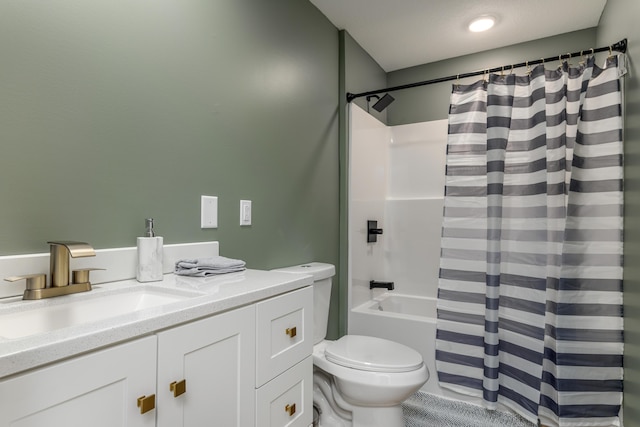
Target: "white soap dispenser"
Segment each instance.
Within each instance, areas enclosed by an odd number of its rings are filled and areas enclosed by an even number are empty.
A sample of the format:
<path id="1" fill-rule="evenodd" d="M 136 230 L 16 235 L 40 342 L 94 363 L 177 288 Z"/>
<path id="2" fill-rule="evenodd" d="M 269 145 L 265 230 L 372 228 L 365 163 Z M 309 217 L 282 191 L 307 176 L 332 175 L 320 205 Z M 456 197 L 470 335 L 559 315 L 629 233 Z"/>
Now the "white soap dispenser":
<path id="1" fill-rule="evenodd" d="M 163 280 L 163 237 L 155 236 L 154 227 L 154 221 L 151 217 L 145 220 L 145 229 L 146 227 L 145 237 L 137 237 L 137 249 L 138 261 L 136 279 L 140 282 L 146 282 L 159 281 Z"/>

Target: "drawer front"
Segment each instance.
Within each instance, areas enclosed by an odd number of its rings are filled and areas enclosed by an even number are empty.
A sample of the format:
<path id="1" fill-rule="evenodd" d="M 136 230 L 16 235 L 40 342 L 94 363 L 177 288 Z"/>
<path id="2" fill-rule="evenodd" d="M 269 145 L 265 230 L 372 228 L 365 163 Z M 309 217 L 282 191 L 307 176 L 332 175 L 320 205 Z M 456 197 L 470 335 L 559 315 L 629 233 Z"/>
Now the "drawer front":
<path id="1" fill-rule="evenodd" d="M 313 346 L 313 291 L 311 287 L 306 287 L 256 304 L 256 388 L 261 386 L 311 354 Z"/>
<path id="2" fill-rule="evenodd" d="M 256 390 L 256 427 L 307 427 L 312 423 L 313 411 L 313 370 L 312 357 L 309 356 L 301 362 Z"/>

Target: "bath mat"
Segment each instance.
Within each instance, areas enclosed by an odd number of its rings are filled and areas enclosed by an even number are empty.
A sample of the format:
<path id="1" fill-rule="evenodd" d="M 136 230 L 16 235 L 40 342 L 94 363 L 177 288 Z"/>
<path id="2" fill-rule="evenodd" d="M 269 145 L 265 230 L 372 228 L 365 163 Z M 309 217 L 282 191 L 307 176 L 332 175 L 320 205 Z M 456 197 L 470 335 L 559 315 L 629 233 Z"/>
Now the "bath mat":
<path id="1" fill-rule="evenodd" d="M 497 411 L 490 411 L 472 404 L 441 398 L 437 396 L 422 392 L 417 392 L 402 404 L 404 419 L 406 427 L 536 427 L 536 425 L 529 422 L 516 414 Z"/>

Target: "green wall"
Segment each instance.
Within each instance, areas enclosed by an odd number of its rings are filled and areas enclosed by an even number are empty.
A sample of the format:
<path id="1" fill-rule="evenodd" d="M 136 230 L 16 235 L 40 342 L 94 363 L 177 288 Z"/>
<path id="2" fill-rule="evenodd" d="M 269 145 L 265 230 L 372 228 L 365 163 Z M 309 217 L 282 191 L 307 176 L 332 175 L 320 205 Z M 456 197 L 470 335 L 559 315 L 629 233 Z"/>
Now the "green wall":
<path id="1" fill-rule="evenodd" d="M 637 19 L 640 15 L 640 3 L 636 0 L 611 0 L 607 2 L 598 28 L 597 39 L 598 45 L 607 45 L 624 38 L 628 38 L 628 73 L 624 80 L 625 88 L 625 137 L 625 190 L 625 255 L 624 286 L 625 340 L 624 423 L 626 427 L 640 427 L 640 408 L 637 404 L 640 399 L 640 222 L 637 217 L 640 210 L 640 78 L 638 74 L 640 70 L 637 65 L 640 60 L 640 30 Z"/>
<path id="2" fill-rule="evenodd" d="M 351 37 L 349 33 L 344 30 L 340 32 L 341 42 L 344 46 L 345 60 L 345 66 L 344 75 L 346 92 L 357 93 L 387 87 L 387 74 L 373 58 Z M 366 111 L 368 110 L 371 115 L 385 124 L 387 120 L 387 110 L 379 112 L 372 108 L 368 108 L 365 96 L 352 101 Z M 376 100 L 372 99 L 369 106 L 374 105 Z"/>
<path id="3" fill-rule="evenodd" d="M 338 264 L 339 238 L 338 30 L 307 0 L 168 0 L 138 1 L 116 0 L 3 0 L 0 4 L 0 135 L 2 150 L 0 158 L 0 255 L 48 251 L 47 239 L 83 240 L 98 248 L 133 246 L 144 229 L 144 217 L 155 217 L 157 233 L 168 243 L 219 240 L 223 255 L 245 259 L 250 268 L 270 268 L 315 260 Z M 219 229 L 200 230 L 200 195 L 219 196 Z M 239 228 L 239 199 L 253 200 L 253 226 Z"/>
<path id="4" fill-rule="evenodd" d="M 388 73 L 388 83 L 389 87 L 460 74 L 510 64 L 519 63 L 529 60 L 543 58 L 596 47 L 596 29 L 592 28 L 496 49 L 422 65 Z M 390 126 L 434 120 L 447 119 L 451 87 L 455 80 L 391 93 L 397 100 L 388 107 L 387 119 Z M 473 77 L 461 80 L 462 84 L 474 82 L 483 77 Z M 514 70 L 515 73 L 521 74 L 527 70 L 523 68 Z M 546 66 L 554 66 L 560 62 L 555 62 Z M 576 64 L 580 59 L 573 59 Z"/>

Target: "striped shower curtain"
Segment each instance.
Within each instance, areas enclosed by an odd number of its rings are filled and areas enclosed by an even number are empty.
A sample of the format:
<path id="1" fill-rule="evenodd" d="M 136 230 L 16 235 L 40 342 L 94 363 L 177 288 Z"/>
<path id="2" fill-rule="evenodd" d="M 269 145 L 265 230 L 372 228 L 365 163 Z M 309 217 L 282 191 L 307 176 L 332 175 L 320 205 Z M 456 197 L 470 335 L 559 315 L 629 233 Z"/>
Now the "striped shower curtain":
<path id="1" fill-rule="evenodd" d="M 464 86 L 454 85 L 450 106 L 444 216 L 441 246 L 436 354 L 438 376 L 441 387 L 479 397 L 489 410 L 505 405 L 532 422 L 550 426 L 620 426 L 618 415 L 622 398 L 623 319 L 622 314 L 622 131 L 620 79 L 617 57 L 610 57 L 603 69 L 594 64 L 594 58 L 575 68 L 566 63 L 558 70 L 546 70 L 541 64 L 525 76 L 491 74 L 488 81 Z"/>

